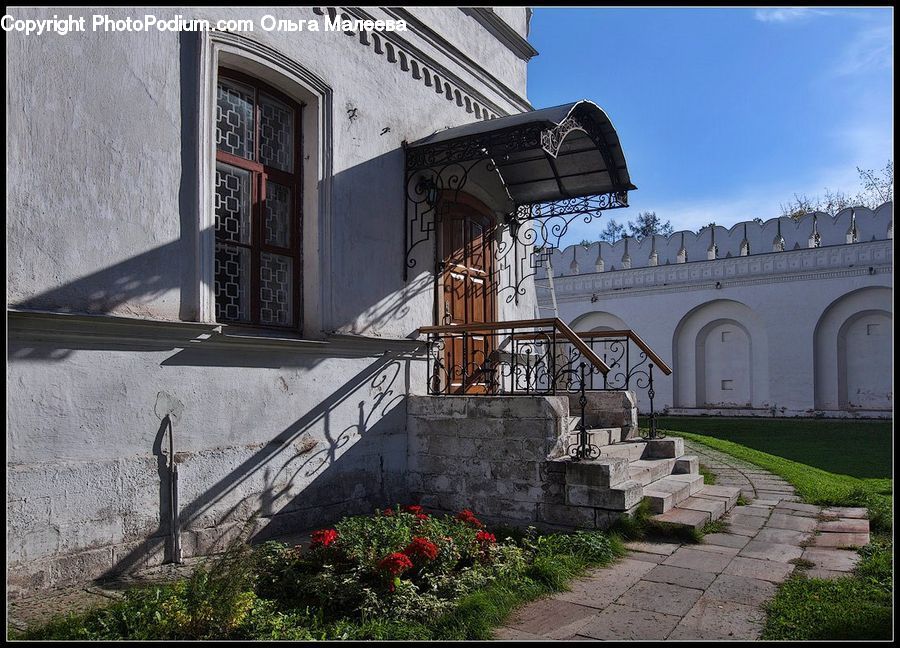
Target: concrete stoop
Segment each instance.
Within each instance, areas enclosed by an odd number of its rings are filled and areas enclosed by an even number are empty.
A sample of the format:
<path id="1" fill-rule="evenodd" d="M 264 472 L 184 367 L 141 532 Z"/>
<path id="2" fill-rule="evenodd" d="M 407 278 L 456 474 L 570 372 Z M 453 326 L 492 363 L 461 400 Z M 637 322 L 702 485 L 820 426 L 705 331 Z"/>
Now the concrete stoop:
<path id="1" fill-rule="evenodd" d="M 693 455 L 685 455 L 683 439 L 671 438 L 646 440 L 622 438 L 618 429 L 591 430 L 592 439 L 602 454 L 595 460 L 575 461 L 565 458 L 556 460 L 565 464 L 565 501 L 568 506 L 593 508 L 604 515 L 596 517 L 613 521 L 622 515 L 633 513 L 644 499 L 654 514 L 653 520 L 676 526 L 686 526 L 699 529 L 709 522 L 719 519 L 736 504 L 740 491 L 737 487 L 706 486 L 699 470 L 699 459 Z"/>

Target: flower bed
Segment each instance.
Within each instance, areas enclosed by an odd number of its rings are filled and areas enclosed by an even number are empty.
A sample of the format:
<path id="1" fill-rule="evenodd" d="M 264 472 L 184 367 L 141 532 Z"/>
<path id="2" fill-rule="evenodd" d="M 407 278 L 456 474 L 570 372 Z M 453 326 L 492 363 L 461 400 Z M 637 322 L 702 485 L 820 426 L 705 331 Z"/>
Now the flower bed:
<path id="1" fill-rule="evenodd" d="M 456 515 L 430 515 L 417 505 L 379 510 L 372 516 L 347 517 L 331 528 L 313 532 L 308 548 L 269 541 L 254 548 L 238 543 L 211 565 L 198 568 L 189 579 L 165 586 L 130 591 L 122 602 L 86 614 L 69 616 L 25 633 L 26 638 L 261 638 L 290 639 L 367 638 L 486 638 L 515 604 L 558 589 L 587 566 L 606 563 L 621 552 L 620 543 L 599 532 L 541 535 L 534 531 L 488 530 L 474 512 L 465 510 Z"/>

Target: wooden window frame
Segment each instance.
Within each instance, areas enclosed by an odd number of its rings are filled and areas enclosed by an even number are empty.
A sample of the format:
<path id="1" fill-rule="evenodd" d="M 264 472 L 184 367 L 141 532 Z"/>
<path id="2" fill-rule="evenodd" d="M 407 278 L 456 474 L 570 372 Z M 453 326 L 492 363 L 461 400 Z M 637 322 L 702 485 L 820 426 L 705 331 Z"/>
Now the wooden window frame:
<path id="1" fill-rule="evenodd" d="M 249 244 L 227 240 L 228 245 L 248 249 L 250 253 L 250 321 L 230 320 L 216 318 L 217 323 L 301 332 L 303 319 L 302 296 L 302 271 L 303 261 L 302 248 L 303 194 L 302 161 L 303 141 L 301 124 L 303 104 L 257 78 L 229 68 L 218 67 L 218 78 L 225 78 L 240 83 L 253 89 L 254 98 L 253 161 L 221 150 L 216 145 L 215 160 L 246 171 L 250 174 L 250 228 L 251 236 Z M 261 91 L 294 109 L 293 172 L 289 173 L 260 162 L 260 117 L 261 109 L 259 97 Z M 292 322 L 287 325 L 264 323 L 260 320 L 261 255 L 264 252 L 292 258 Z M 266 181 L 269 179 L 291 189 L 292 195 L 290 246 L 285 248 L 266 243 L 264 237 L 264 220 L 266 193 Z M 216 233 L 214 245 L 221 241 Z"/>

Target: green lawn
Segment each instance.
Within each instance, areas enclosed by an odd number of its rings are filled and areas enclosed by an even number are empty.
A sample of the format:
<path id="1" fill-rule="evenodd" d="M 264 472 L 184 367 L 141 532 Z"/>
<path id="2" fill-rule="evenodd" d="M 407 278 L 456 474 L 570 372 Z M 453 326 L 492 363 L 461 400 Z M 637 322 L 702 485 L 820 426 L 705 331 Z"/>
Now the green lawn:
<path id="1" fill-rule="evenodd" d="M 863 480 L 875 492 L 890 494 L 892 471 L 892 421 L 818 420 L 691 417 L 660 417 L 657 422 L 660 428 L 676 432 L 686 432 L 731 442 L 755 450 L 773 455 L 838 475 L 845 475 Z"/>
<path id="2" fill-rule="evenodd" d="M 889 639 L 892 634 L 892 515 L 891 422 L 766 419 L 727 419 L 666 417 L 659 420 L 659 427 L 668 433 L 698 442 L 764 468 L 788 480 L 806 502 L 827 505 L 868 507 L 873 543 L 861 551 L 862 559 L 853 575 L 833 580 L 808 579 L 800 568 L 779 589 L 775 597 L 767 606 L 767 618 L 763 638 L 784 640 Z"/>

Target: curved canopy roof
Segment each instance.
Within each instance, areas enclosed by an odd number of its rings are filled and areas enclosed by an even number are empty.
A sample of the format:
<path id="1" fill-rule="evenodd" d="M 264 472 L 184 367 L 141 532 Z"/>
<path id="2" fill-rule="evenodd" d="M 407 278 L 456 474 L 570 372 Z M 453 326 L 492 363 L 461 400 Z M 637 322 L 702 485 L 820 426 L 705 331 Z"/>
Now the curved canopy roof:
<path id="1" fill-rule="evenodd" d="M 407 148 L 407 171 L 485 159 L 492 159 L 514 203 L 521 205 L 548 202 L 600 194 L 616 194 L 624 203 L 627 199 L 627 192 L 636 188 L 631 182 L 624 155 L 617 133 L 605 112 L 594 102 L 583 100 L 572 103 L 473 123 L 445 130 L 409 144 Z"/>

